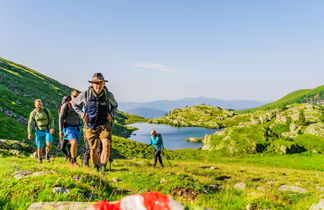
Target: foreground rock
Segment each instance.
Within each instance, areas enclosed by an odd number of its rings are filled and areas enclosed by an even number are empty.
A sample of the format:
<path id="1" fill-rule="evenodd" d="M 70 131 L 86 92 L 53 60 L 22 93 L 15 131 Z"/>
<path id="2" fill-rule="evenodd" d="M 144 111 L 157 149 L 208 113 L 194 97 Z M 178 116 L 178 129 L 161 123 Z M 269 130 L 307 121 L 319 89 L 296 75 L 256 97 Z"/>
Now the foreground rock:
<path id="1" fill-rule="evenodd" d="M 170 197 L 157 192 L 148 192 L 146 193 L 126 196 L 119 201 L 115 202 L 107 202 L 106 200 L 102 200 L 96 203 L 82 202 L 46 202 L 34 203 L 30 205 L 29 210 L 50 209 L 79 210 L 83 209 L 92 210 L 106 209 L 123 210 L 142 209 L 140 210 L 161 209 L 180 210 L 184 210 L 185 206 Z"/>
<path id="2" fill-rule="evenodd" d="M 321 199 L 318 204 L 314 204 L 308 209 L 311 210 L 323 210 L 324 208 L 324 199 Z"/>
<path id="3" fill-rule="evenodd" d="M 35 203 L 31 204 L 28 210 L 32 210 L 47 209 L 52 209 L 77 210 L 86 209 L 92 204 L 89 202 L 38 202 L 40 203 Z"/>
<path id="4" fill-rule="evenodd" d="M 307 193 L 308 192 L 304 189 L 296 186 L 285 185 L 281 185 L 283 186 L 280 186 L 278 190 L 283 191 L 289 191 L 296 192 L 302 194 Z"/>

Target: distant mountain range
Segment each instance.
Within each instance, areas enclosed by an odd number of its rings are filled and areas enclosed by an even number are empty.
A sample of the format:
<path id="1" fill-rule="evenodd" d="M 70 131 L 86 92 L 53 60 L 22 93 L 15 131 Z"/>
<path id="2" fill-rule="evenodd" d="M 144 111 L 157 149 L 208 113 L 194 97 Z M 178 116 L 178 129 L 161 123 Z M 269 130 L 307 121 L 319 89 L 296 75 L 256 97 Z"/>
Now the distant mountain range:
<path id="1" fill-rule="evenodd" d="M 162 100 L 147 102 L 119 102 L 119 110 L 132 114 L 140 116 L 147 118 L 154 118 L 162 116 L 166 114 L 171 110 L 175 108 L 182 108 L 188 106 L 192 106 L 200 104 L 203 104 L 220 107 L 224 109 L 232 109 L 236 110 L 247 109 L 261 106 L 267 103 L 253 100 L 226 100 L 218 99 L 203 97 L 194 97 L 192 98 L 187 98 L 176 100 Z"/>

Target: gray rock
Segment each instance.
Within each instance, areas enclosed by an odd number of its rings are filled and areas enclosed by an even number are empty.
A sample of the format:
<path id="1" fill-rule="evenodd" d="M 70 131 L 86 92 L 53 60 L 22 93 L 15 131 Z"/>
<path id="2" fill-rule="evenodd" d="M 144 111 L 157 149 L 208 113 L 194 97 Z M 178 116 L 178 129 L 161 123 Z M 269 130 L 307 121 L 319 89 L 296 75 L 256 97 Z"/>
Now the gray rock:
<path id="1" fill-rule="evenodd" d="M 234 189 L 244 191 L 246 188 L 246 183 L 238 183 L 234 185 Z"/>
<path id="2" fill-rule="evenodd" d="M 318 186 L 316 189 L 321 192 L 324 192 L 324 187 Z"/>
<path id="3" fill-rule="evenodd" d="M 13 173 L 15 174 L 12 174 L 13 177 L 19 180 L 24 178 L 29 175 L 33 173 L 27 170 L 22 170 L 24 171 L 17 171 Z"/>
<path id="4" fill-rule="evenodd" d="M 296 186 L 287 185 L 284 185 L 280 186 L 278 190 L 283 191 L 290 191 L 299 193 L 301 194 L 306 193 L 308 192 L 304 189 Z"/>
<path id="5" fill-rule="evenodd" d="M 321 199 L 318 204 L 314 204 L 308 209 L 311 210 L 324 210 L 324 199 Z"/>
<path id="6" fill-rule="evenodd" d="M 121 181 L 121 179 L 116 177 L 112 179 L 113 184 L 114 183 L 118 183 L 117 182 Z"/>
<path id="7" fill-rule="evenodd" d="M 65 189 L 61 187 L 54 187 L 52 190 L 52 191 L 55 195 L 56 193 L 59 194 L 64 194 L 69 192 L 69 189 Z"/>
<path id="8" fill-rule="evenodd" d="M 89 193 L 84 193 L 80 194 L 82 195 L 89 199 L 99 199 L 99 196 L 95 194 L 88 192 Z"/>
<path id="9" fill-rule="evenodd" d="M 164 183 L 168 181 L 167 180 L 163 178 L 160 180 L 160 183 Z"/>
<path id="10" fill-rule="evenodd" d="M 47 209 L 70 210 L 83 210 L 88 208 L 92 203 L 90 202 L 40 202 L 38 203 L 33 203 L 29 206 L 28 210 L 34 210 Z"/>

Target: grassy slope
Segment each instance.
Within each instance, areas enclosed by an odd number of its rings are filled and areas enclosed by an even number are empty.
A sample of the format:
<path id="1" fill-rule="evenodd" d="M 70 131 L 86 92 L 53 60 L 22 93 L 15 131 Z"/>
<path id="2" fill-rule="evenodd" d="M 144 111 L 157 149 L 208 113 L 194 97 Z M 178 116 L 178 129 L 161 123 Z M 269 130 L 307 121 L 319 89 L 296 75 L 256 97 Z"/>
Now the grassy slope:
<path id="1" fill-rule="evenodd" d="M 28 121 L 29 114 L 34 108 L 34 100 L 38 98 L 42 99 L 44 106 L 50 109 L 55 119 L 55 124 L 57 127 L 57 109 L 63 96 L 70 94 L 71 88 L 56 81 L 29 68 L 4 59 L 0 57 L 0 93 L 1 97 L 0 104 L 0 121 L 2 126 L 0 126 L 0 138 L 11 139 L 25 139 L 27 135 L 26 126 L 14 119 L 5 115 L 4 111 L 13 113 L 14 118 L 23 118 Z M 145 121 L 143 118 L 119 112 L 116 118 L 113 129 L 113 134 L 128 137 L 131 133 L 131 129 L 128 129 L 124 126 L 127 121 L 133 122 L 134 121 Z"/>
<path id="2" fill-rule="evenodd" d="M 239 113 L 250 113 L 261 110 L 269 110 L 281 107 L 287 105 L 297 103 L 304 103 L 312 97 L 316 95 L 321 97 L 322 99 L 324 96 L 324 85 L 311 89 L 304 89 L 295 91 L 274 102 L 256 108 L 237 111 Z"/>
<path id="3" fill-rule="evenodd" d="M 317 189 L 324 181 L 324 171 L 320 171 L 283 168 L 273 168 L 272 162 L 262 162 L 262 156 L 257 167 L 252 164 L 244 164 L 239 160 L 230 160 L 220 159 L 214 162 L 196 161 L 171 161 L 172 168 L 164 158 L 166 167 L 162 169 L 149 167 L 152 160 L 145 159 L 119 160 L 113 161 L 113 170 L 105 174 L 96 173 L 93 169 L 81 167 L 77 168 L 72 168 L 59 157 L 50 163 L 39 165 L 35 159 L 7 157 L 8 158 L 0 158 L 0 163 L 3 167 L 0 173 L 0 209 L 26 209 L 32 202 L 49 201 L 96 201 L 102 199 L 113 201 L 118 200 L 126 195 L 140 193 L 148 191 L 157 191 L 172 196 L 177 200 L 189 206 L 200 206 L 218 209 L 243 209 L 249 204 L 256 209 L 307 209 L 321 198 L 321 193 Z M 277 190 L 282 184 L 288 184 L 298 186 L 308 191 L 305 195 L 291 192 L 283 192 Z M 46 172 L 42 175 L 18 180 L 11 176 L 17 171 L 27 170 L 31 172 Z M 323 157 L 312 155 L 301 161 L 316 167 L 312 160 L 318 160 Z M 54 187 L 60 187 L 71 190 L 65 194 L 55 194 L 51 192 Z M 234 190 L 233 185 L 242 182 L 246 183 L 247 187 L 245 191 Z M 92 193 L 99 197 L 87 198 L 86 193 Z M 120 178 L 116 184 L 112 182 L 112 178 Z"/>

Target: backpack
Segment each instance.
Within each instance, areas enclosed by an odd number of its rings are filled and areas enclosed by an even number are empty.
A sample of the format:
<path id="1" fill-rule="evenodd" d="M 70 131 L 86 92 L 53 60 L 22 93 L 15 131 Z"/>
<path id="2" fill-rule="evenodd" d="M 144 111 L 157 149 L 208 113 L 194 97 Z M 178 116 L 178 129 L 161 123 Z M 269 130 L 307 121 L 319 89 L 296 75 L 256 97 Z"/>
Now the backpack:
<path id="1" fill-rule="evenodd" d="M 109 108 L 110 111 L 112 107 L 112 106 L 110 102 L 109 101 L 109 95 L 108 97 L 109 92 L 106 86 L 104 86 L 104 90 L 103 88 L 105 96 L 105 100 L 108 104 Z M 90 100 L 91 96 L 93 90 L 91 86 L 90 86 L 86 92 L 85 93 L 85 98 L 87 99 L 86 101 L 88 102 Z M 85 106 L 87 106 L 86 104 Z"/>
<path id="2" fill-rule="evenodd" d="M 68 111 L 69 110 L 71 106 L 71 103 L 70 103 L 72 99 L 71 100 L 71 96 L 63 96 L 62 100 L 58 108 L 58 116 L 60 113 L 61 108 L 64 103 L 68 103 L 67 106 Z"/>
<path id="3" fill-rule="evenodd" d="M 47 128 L 50 122 L 49 121 L 50 121 L 49 116 L 48 109 L 47 108 L 43 108 L 44 111 L 47 117 L 48 120 Z M 35 122 L 34 124 L 34 128 L 35 128 L 39 129 L 36 122 L 35 118 L 37 113 L 36 112 L 35 110 L 33 113 L 33 118 Z"/>

